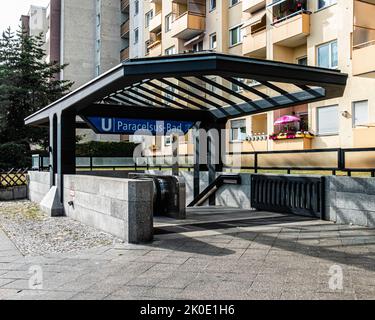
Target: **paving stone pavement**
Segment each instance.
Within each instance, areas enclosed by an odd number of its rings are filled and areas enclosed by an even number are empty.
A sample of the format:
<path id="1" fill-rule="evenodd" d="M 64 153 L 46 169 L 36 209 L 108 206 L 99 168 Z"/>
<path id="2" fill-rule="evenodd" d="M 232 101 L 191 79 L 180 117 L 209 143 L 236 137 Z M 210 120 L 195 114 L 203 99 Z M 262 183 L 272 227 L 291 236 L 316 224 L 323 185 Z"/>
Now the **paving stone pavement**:
<path id="1" fill-rule="evenodd" d="M 195 228 L 179 234 L 156 235 L 154 243 L 146 245 L 115 244 L 71 253 L 24 257 L 0 229 L 0 299 L 62 299 L 148 299 L 338 299 L 375 299 L 375 230 L 361 227 L 337 225 L 326 222 L 295 218 L 294 223 L 287 215 L 285 221 L 279 218 L 272 223 L 234 227 L 212 230 Z M 340 275 L 342 275 L 342 288 L 340 284 Z"/>

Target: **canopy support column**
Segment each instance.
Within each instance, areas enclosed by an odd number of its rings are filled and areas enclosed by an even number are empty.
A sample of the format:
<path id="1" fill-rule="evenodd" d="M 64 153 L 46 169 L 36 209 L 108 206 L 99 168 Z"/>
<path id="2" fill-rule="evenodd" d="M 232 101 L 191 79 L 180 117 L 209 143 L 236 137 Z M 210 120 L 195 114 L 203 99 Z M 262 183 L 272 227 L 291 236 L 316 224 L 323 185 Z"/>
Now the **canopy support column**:
<path id="1" fill-rule="evenodd" d="M 57 118 L 57 135 L 58 139 L 57 160 L 57 185 L 59 198 L 61 203 L 64 204 L 63 193 L 64 188 L 63 181 L 63 176 L 66 174 L 76 174 L 76 158 L 75 154 L 76 134 L 76 117 L 75 113 L 71 112 L 64 112 L 59 114 Z"/>
<path id="2" fill-rule="evenodd" d="M 52 114 L 49 118 L 49 151 L 50 163 L 49 167 L 50 171 L 50 187 L 55 186 L 56 184 L 57 162 L 57 118 L 56 114 Z"/>
<path id="3" fill-rule="evenodd" d="M 194 146 L 195 150 L 194 159 L 194 199 L 200 194 L 200 171 L 208 171 L 208 185 L 215 181 L 217 172 L 222 172 L 224 167 L 223 162 L 223 156 L 225 156 L 225 122 L 215 123 L 206 123 L 198 122 L 194 131 Z M 212 195 L 209 200 L 209 205 L 215 205 L 215 195 Z"/>
<path id="4" fill-rule="evenodd" d="M 200 132 L 201 122 L 197 122 L 194 127 L 193 131 L 194 147 L 194 181 L 193 185 L 194 197 L 195 198 L 199 195 L 200 191 L 200 168 L 201 170 L 200 162 L 201 164 L 200 157 L 201 153 L 200 152 Z"/>
<path id="5" fill-rule="evenodd" d="M 217 173 L 223 172 L 223 167 L 224 167 L 222 158 L 225 154 L 225 141 L 222 136 L 225 132 L 225 123 L 215 123 L 217 124 L 207 127 L 208 132 L 207 137 L 207 161 L 209 180 L 209 184 L 213 183 L 217 177 Z M 216 206 L 216 198 L 214 193 L 209 199 L 209 206 Z"/>
<path id="6" fill-rule="evenodd" d="M 177 134 L 172 134 L 171 138 L 172 142 L 172 175 L 177 176 L 179 175 L 179 135 Z"/>

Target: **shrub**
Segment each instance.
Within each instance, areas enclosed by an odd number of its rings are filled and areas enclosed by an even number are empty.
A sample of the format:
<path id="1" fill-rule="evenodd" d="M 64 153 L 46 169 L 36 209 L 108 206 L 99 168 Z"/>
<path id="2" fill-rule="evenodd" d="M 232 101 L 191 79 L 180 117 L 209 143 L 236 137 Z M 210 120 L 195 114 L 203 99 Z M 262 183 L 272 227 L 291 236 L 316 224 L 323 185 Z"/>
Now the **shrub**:
<path id="1" fill-rule="evenodd" d="M 31 167 L 31 158 L 30 151 L 27 145 L 22 143 L 8 142 L 10 143 L 0 144 L 0 169 L 21 168 Z"/>
<path id="2" fill-rule="evenodd" d="M 85 143 L 76 145 L 76 156 L 79 157 L 86 156 L 101 157 L 105 156 L 114 157 L 132 157 L 135 148 L 137 144 L 129 142 L 102 142 L 92 141 Z"/>

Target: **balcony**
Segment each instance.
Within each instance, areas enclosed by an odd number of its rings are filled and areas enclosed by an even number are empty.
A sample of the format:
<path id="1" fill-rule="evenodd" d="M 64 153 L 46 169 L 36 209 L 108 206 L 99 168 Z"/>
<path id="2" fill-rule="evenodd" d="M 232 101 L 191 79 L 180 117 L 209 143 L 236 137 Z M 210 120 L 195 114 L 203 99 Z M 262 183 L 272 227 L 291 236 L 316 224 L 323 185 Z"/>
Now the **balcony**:
<path id="1" fill-rule="evenodd" d="M 128 13 L 129 11 L 129 0 L 121 0 L 121 12 L 124 13 Z"/>
<path id="2" fill-rule="evenodd" d="M 266 0 L 243 0 L 242 3 L 242 7 L 244 12 L 252 13 L 257 11 L 263 8 L 265 8 L 266 4 Z"/>
<path id="3" fill-rule="evenodd" d="M 123 23 L 122 22 L 121 29 L 121 37 L 125 39 L 125 38 L 129 38 L 129 20 L 128 20 Z"/>
<path id="4" fill-rule="evenodd" d="M 161 11 L 155 15 L 151 20 L 149 26 L 149 31 L 153 33 L 158 33 L 161 31 L 162 25 L 162 15 Z"/>
<path id="5" fill-rule="evenodd" d="M 278 20 L 273 23 L 272 35 L 273 37 L 273 43 L 279 45 L 287 47 L 296 47 L 302 45 L 307 42 L 307 37 L 310 33 L 310 13 L 303 11 L 299 12 L 291 15 Z"/>
<path id="6" fill-rule="evenodd" d="M 375 78 L 375 60 L 372 58 L 375 57 L 375 22 L 373 18 L 375 13 L 375 4 L 361 1 L 354 1 L 354 23 L 352 41 L 353 46 L 352 57 L 352 70 L 354 76 L 361 76 Z"/>
<path id="7" fill-rule="evenodd" d="M 176 18 L 172 24 L 172 36 L 180 39 L 187 40 L 192 38 L 200 34 L 205 31 L 206 22 L 205 20 L 205 16 L 191 12 L 187 11 Z"/>
<path id="8" fill-rule="evenodd" d="M 266 58 L 266 47 L 267 43 L 266 42 L 267 38 L 266 33 L 266 15 L 265 10 L 259 14 L 252 16 L 245 24 L 243 28 L 244 35 L 243 40 L 242 50 L 243 50 L 242 54 L 248 56 L 256 58 Z"/>
<path id="9" fill-rule="evenodd" d="M 353 48 L 352 61 L 352 68 L 354 76 L 362 76 L 366 77 L 375 78 L 375 59 L 372 57 L 375 57 L 375 41 L 372 41 L 359 46 Z"/>
<path id="10" fill-rule="evenodd" d="M 129 59 L 129 47 L 122 49 L 120 53 L 120 57 L 121 61 L 123 61 Z"/>
<path id="11" fill-rule="evenodd" d="M 264 58 L 266 55 L 266 30 L 264 29 L 265 30 L 252 34 L 247 34 L 243 39 L 243 44 L 242 48 L 243 52 L 243 55 L 255 58 Z"/>
<path id="12" fill-rule="evenodd" d="M 148 46 L 149 54 L 150 57 L 154 57 L 161 56 L 162 54 L 162 47 L 161 42 L 160 40 L 156 40 Z"/>

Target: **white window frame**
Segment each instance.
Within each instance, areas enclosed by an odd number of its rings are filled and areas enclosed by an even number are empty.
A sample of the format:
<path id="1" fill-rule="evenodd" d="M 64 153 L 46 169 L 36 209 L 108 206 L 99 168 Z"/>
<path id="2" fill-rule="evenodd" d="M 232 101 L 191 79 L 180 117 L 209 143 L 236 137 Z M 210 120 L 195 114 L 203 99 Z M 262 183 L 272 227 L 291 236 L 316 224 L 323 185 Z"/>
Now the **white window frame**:
<path id="1" fill-rule="evenodd" d="M 217 5 L 217 1 L 215 0 L 209 0 L 209 12 L 214 11 L 216 9 Z"/>
<path id="2" fill-rule="evenodd" d="M 329 42 L 327 42 L 318 46 L 317 47 L 316 51 L 317 59 L 317 66 L 320 67 L 328 68 L 333 69 L 337 69 L 338 67 L 338 43 L 337 39 Z M 324 47 L 328 46 L 329 50 L 328 57 L 329 55 L 329 66 L 327 67 L 321 66 L 319 62 L 319 49 Z M 335 66 L 332 65 L 332 46 L 335 42 L 336 43 L 337 49 L 337 65 Z"/>
<path id="3" fill-rule="evenodd" d="M 242 142 L 246 141 L 247 134 L 247 130 L 246 119 L 244 118 L 240 119 L 235 119 L 230 121 L 230 142 L 234 143 L 238 142 Z M 235 121 L 244 121 L 245 126 L 237 128 L 234 128 L 232 127 L 232 123 Z M 237 129 L 237 133 L 238 139 L 234 139 L 233 136 L 233 130 L 235 130 Z M 244 133 L 240 130 L 243 128 L 245 128 L 245 133 Z"/>
<path id="4" fill-rule="evenodd" d="M 230 0 L 230 4 L 229 7 L 232 7 L 236 5 L 242 1 L 240 0 Z"/>
<path id="5" fill-rule="evenodd" d="M 172 46 L 166 49 L 165 50 L 165 55 L 171 55 L 176 54 L 176 47 L 174 46 Z"/>
<path id="6" fill-rule="evenodd" d="M 339 111 L 339 105 L 336 104 L 336 105 L 323 106 L 319 107 L 316 108 L 316 131 L 319 137 L 320 136 L 331 136 L 338 135 L 340 130 Z M 327 109 L 328 108 L 336 108 L 337 110 L 337 131 L 335 132 L 321 132 L 320 128 L 319 111 L 323 109 Z"/>
<path id="7" fill-rule="evenodd" d="M 217 36 L 216 32 L 209 35 L 209 42 L 210 50 L 214 50 L 217 49 Z M 215 42 L 213 42 L 213 38 L 215 37 Z M 215 43 L 215 46 L 213 46 L 213 43 Z"/>
<path id="8" fill-rule="evenodd" d="M 243 41 L 241 26 L 243 25 L 238 25 L 229 29 L 229 38 L 230 46 L 228 47 L 233 47 L 242 43 L 242 39 Z M 234 43 L 233 42 L 233 36 L 232 31 L 236 29 L 240 30 L 239 31 L 238 36 L 239 34 L 238 42 Z"/>
<path id="9" fill-rule="evenodd" d="M 171 13 L 165 16 L 165 31 L 166 33 L 170 31 L 171 31 L 172 27 L 172 20 L 173 14 Z"/>
<path id="10" fill-rule="evenodd" d="M 145 27 L 148 28 L 150 24 L 150 22 L 153 18 L 153 9 L 149 10 L 145 15 Z"/>
<path id="11" fill-rule="evenodd" d="M 237 93 L 238 93 L 243 91 L 243 88 L 238 85 L 234 83 L 232 83 L 232 90 Z M 238 81 L 244 83 L 246 82 L 246 79 L 240 78 L 234 78 Z"/>
<path id="12" fill-rule="evenodd" d="M 329 4 L 323 5 L 324 6 L 319 6 L 319 0 L 317 0 L 317 11 L 322 10 L 331 6 L 335 4 L 337 4 L 337 0 L 328 0 L 330 1 Z"/>
<path id="13" fill-rule="evenodd" d="M 306 55 L 307 56 L 302 56 L 298 58 L 297 59 L 297 63 L 298 65 L 307 66 L 308 64 L 308 56 Z M 302 60 L 305 59 L 306 61 L 306 65 L 300 64 L 301 59 Z"/>
<path id="14" fill-rule="evenodd" d="M 135 28 L 133 32 L 134 36 L 134 44 L 138 44 L 139 40 L 139 28 Z"/>
<path id="15" fill-rule="evenodd" d="M 135 0 L 134 5 L 134 16 L 137 16 L 139 13 L 139 0 Z"/>
<path id="16" fill-rule="evenodd" d="M 367 100 L 358 100 L 360 101 L 356 101 L 352 102 L 352 124 L 353 128 L 363 127 L 364 126 L 368 125 L 369 119 L 369 101 Z M 361 123 L 357 124 L 356 121 L 356 105 L 360 103 L 365 103 L 367 104 L 367 108 L 366 112 L 367 112 L 366 116 L 367 118 L 367 122 L 365 123 Z"/>

